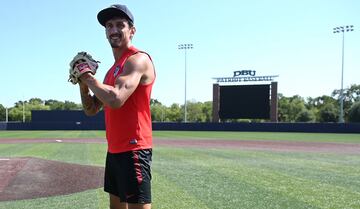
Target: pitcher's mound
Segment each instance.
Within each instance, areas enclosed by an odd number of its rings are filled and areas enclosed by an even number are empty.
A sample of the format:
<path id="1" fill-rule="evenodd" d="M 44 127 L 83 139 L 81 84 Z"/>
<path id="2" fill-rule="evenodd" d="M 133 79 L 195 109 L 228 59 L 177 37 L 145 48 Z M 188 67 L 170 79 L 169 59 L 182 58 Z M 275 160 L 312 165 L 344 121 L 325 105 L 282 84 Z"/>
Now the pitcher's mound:
<path id="1" fill-rule="evenodd" d="M 34 158 L 6 158 L 0 157 L 0 201 L 28 199 L 69 194 L 97 188 L 103 187 L 104 168 L 102 167 L 80 165 Z"/>

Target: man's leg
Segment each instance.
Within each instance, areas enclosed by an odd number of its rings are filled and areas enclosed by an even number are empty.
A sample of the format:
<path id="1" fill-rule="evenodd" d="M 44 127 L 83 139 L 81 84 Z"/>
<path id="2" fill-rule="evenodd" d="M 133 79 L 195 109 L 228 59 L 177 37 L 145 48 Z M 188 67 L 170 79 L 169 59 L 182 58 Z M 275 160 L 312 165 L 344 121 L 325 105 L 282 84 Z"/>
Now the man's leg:
<path id="1" fill-rule="evenodd" d="M 114 195 L 110 194 L 109 193 L 110 201 L 110 209 L 128 209 L 127 205 L 128 204 L 124 202 L 120 202 L 120 198 Z"/>
<path id="2" fill-rule="evenodd" d="M 120 201 L 119 197 L 118 197 L 114 195 L 110 194 L 110 209 L 151 209 L 151 204 L 137 204 L 121 202 Z"/>
<path id="3" fill-rule="evenodd" d="M 128 209 L 151 209 L 151 204 L 138 204 L 128 203 Z"/>

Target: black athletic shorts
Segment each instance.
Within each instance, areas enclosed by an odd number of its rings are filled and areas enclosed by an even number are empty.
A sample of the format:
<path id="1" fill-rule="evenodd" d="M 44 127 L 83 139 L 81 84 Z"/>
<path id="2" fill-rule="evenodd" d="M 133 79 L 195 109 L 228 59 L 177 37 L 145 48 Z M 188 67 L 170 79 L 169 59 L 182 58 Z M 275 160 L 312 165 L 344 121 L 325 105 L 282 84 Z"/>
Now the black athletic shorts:
<path id="1" fill-rule="evenodd" d="M 146 204 L 151 203 L 151 173 L 152 149 L 146 149 L 142 150 L 132 151 L 122 153 L 118 153 L 114 154 L 107 152 L 105 174 L 104 191 L 119 197 L 121 202 Z"/>

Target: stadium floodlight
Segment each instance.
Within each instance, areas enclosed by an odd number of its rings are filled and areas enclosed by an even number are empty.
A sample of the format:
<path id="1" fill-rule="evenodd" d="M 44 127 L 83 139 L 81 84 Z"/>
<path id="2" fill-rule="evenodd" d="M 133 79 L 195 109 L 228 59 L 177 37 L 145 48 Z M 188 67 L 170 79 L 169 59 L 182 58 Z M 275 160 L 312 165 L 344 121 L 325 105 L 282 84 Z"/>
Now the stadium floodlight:
<path id="1" fill-rule="evenodd" d="M 184 111 L 184 121 L 186 124 L 187 120 L 187 50 L 192 49 L 193 49 L 193 44 L 179 44 L 178 47 L 179 50 L 184 50 L 185 58 L 185 94 Z"/>
<path id="2" fill-rule="evenodd" d="M 344 99 L 343 90 L 344 92 L 343 85 L 344 67 L 344 48 L 345 32 L 349 32 L 354 31 L 354 26 L 352 25 L 348 25 L 344 26 L 341 26 L 333 28 L 333 33 L 342 33 L 342 61 L 341 80 L 341 86 L 339 100 L 340 98 L 340 108 L 339 123 L 344 123 L 344 118 L 343 107 Z"/>

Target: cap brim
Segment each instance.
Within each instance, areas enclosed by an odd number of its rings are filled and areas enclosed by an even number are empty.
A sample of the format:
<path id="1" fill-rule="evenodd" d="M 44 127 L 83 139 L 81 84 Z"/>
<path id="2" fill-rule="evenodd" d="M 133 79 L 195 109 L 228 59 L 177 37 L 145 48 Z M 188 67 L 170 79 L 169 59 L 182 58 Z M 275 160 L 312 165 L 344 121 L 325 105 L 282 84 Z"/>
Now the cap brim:
<path id="1" fill-rule="evenodd" d="M 132 22 L 130 18 L 127 15 L 127 14 L 115 8 L 107 8 L 102 10 L 98 13 L 97 18 L 100 24 L 105 27 L 106 22 L 114 17 L 123 17 L 127 19 Z"/>

